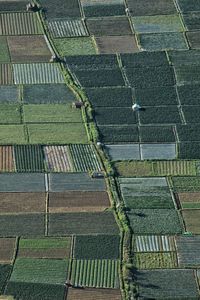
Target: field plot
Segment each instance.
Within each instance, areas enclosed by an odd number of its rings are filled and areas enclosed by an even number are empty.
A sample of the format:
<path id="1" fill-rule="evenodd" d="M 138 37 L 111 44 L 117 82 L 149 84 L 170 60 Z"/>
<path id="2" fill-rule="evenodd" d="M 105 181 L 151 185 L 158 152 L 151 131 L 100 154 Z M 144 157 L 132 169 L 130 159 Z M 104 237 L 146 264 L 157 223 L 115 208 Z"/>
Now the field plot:
<path id="1" fill-rule="evenodd" d="M 198 209 L 184 209 L 186 210 L 182 210 L 182 214 L 186 229 L 186 231 L 191 232 L 194 234 L 200 234 L 200 210 Z"/>
<path id="2" fill-rule="evenodd" d="M 0 192 L 45 192 L 45 181 L 44 174 L 40 173 L 31 174 L 29 173 L 23 173 L 15 174 L 11 173 L 13 174 L 0 174 Z"/>
<path id="3" fill-rule="evenodd" d="M 67 65 L 68 66 L 75 70 L 78 69 L 99 70 L 109 68 L 107 69 L 116 68 L 120 65 L 119 64 L 117 58 L 117 56 L 112 54 L 108 55 L 98 54 L 100 55 L 95 55 L 77 56 L 65 57 L 65 61 Z"/>
<path id="4" fill-rule="evenodd" d="M 14 154 L 16 171 L 19 172 L 43 172 L 44 170 L 44 162 L 42 148 L 40 145 L 15 145 L 14 148 Z"/>
<path id="5" fill-rule="evenodd" d="M 200 66 L 188 65 L 183 65 L 181 66 L 175 66 L 175 70 L 177 82 L 178 85 L 198 84 L 200 83 L 200 76 L 199 74 Z"/>
<path id="6" fill-rule="evenodd" d="M 46 16 L 47 16 L 47 19 L 51 19 L 56 18 L 60 19 L 70 17 L 80 17 L 79 2 L 78 0 L 72 0 L 74 1 L 68 0 L 58 0 L 55 4 L 55 1 L 53 0 L 39 0 L 38 2 L 44 7 Z"/>
<path id="7" fill-rule="evenodd" d="M 115 162 L 114 164 L 114 168 L 118 176 L 123 177 L 128 177 L 147 176 L 154 176 L 153 166 L 151 162 L 147 161 L 125 161 L 121 162 Z"/>
<path id="8" fill-rule="evenodd" d="M 98 1 L 98 2 L 94 0 L 90 1 L 86 0 L 81 0 L 82 8 L 83 6 L 84 13 L 86 17 L 92 17 L 111 16 L 124 15 L 125 13 L 125 8 L 123 0 L 119 0 L 111 1 L 102 0 Z"/>
<path id="9" fill-rule="evenodd" d="M 124 201 L 126 206 L 130 209 L 141 208 L 139 209 L 148 208 L 156 209 L 161 208 L 174 208 L 174 203 L 168 186 L 165 177 L 160 177 L 154 178 L 148 177 L 150 178 L 123 178 L 119 179 L 121 192 Z"/>
<path id="10" fill-rule="evenodd" d="M 112 126 L 114 125 L 108 126 L 104 126 L 100 125 L 102 126 L 98 126 L 98 129 L 100 134 L 100 138 L 102 142 L 114 143 L 117 142 L 139 142 L 138 126 L 130 125 Z"/>
<path id="11" fill-rule="evenodd" d="M 58 64 L 54 63 L 34 63 L 32 64 L 13 64 L 14 76 L 14 80 L 15 84 L 37 84 L 56 83 L 64 83 L 64 79 Z"/>
<path id="12" fill-rule="evenodd" d="M 168 176 L 170 175 L 175 176 L 195 176 L 196 174 L 196 165 L 195 161 L 183 160 L 177 160 L 175 161 L 159 161 L 153 162 L 153 168 L 156 176 Z"/>
<path id="13" fill-rule="evenodd" d="M 120 254 L 119 252 L 120 240 L 120 236 L 116 235 L 99 235 L 91 236 L 84 235 L 80 236 L 76 236 L 75 239 L 74 254 L 74 258 L 79 259 L 119 259 Z"/>
<path id="14" fill-rule="evenodd" d="M 12 1 L 1 0 L 0 3 L 0 11 L 25 11 L 27 2 L 26 0 L 20 0 L 14 1 L 10 0 Z"/>
<path id="15" fill-rule="evenodd" d="M 14 13 L 4 13 L 0 14 L 1 30 L 1 34 L 4 35 L 30 35 L 40 34 L 44 33 L 40 25 L 37 14 L 33 13 L 16 13 L 12 12 Z"/>
<path id="16" fill-rule="evenodd" d="M 14 83 L 13 80 L 13 76 L 12 71 L 11 64 L 0 64 L 0 84 L 3 85 L 7 85 L 11 84 L 10 85 Z"/>
<path id="17" fill-rule="evenodd" d="M 30 143 L 35 144 L 55 144 L 60 145 L 58 144 L 75 143 L 87 143 L 88 141 L 84 124 L 80 123 L 75 123 L 57 124 L 51 123 L 53 124 L 30 124 L 26 127 L 28 127 L 28 131 Z"/>
<path id="18" fill-rule="evenodd" d="M 177 95 L 176 90 L 175 88 L 171 86 L 166 86 L 168 87 L 161 87 L 163 88 L 156 87 L 158 88 L 142 89 L 136 89 L 135 92 L 136 103 L 138 103 L 142 106 L 157 106 L 166 105 L 164 106 L 173 105 L 178 105 L 178 99 Z"/>
<path id="19" fill-rule="evenodd" d="M 195 124 L 190 124 L 186 125 L 177 125 L 177 131 L 179 139 L 181 142 L 184 141 L 188 142 L 191 141 L 200 141 L 200 134 L 198 129 L 197 131 L 197 125 Z"/>
<path id="20" fill-rule="evenodd" d="M 200 191 L 200 179 L 199 177 L 191 176 L 189 177 L 172 177 L 172 181 L 174 189 L 177 192 L 189 192 Z"/>
<path id="21" fill-rule="evenodd" d="M 134 236 L 133 239 L 133 246 L 134 252 L 174 252 L 175 250 L 175 248 L 174 237 L 165 235 L 158 236 L 154 235 L 149 235 L 145 236 Z"/>
<path id="22" fill-rule="evenodd" d="M 127 213 L 129 220 L 131 228 L 135 234 L 175 234 L 182 233 L 183 230 L 179 215 L 177 211 L 173 209 L 134 209 Z"/>
<path id="23" fill-rule="evenodd" d="M 106 88 L 89 88 L 85 89 L 88 99 L 89 100 L 93 107 L 131 107 L 133 104 L 133 100 L 132 91 L 130 88 L 122 87 L 111 87 Z"/>
<path id="24" fill-rule="evenodd" d="M 143 50 L 149 51 L 174 50 L 187 50 L 188 46 L 184 33 L 178 32 L 171 32 L 169 33 L 156 33 L 148 34 L 150 33 L 144 34 L 140 34 L 138 38 L 140 46 Z"/>
<path id="25" fill-rule="evenodd" d="M 131 1 L 133 0 L 128 0 L 127 3 L 130 10 L 131 15 L 135 16 L 156 15 L 164 14 L 168 15 L 176 13 L 177 11 L 174 3 L 173 0 L 149 0 L 147 3 L 146 0 L 137 0 Z"/>
<path id="26" fill-rule="evenodd" d="M 178 67 L 178 66 L 191 65 L 199 65 L 199 61 L 198 60 L 200 56 L 200 52 L 198 51 L 192 50 L 190 51 L 169 51 L 167 52 L 169 59 L 170 63 L 175 66 Z M 193 88 L 192 86 L 191 88 Z M 184 86 L 183 87 L 184 89 Z"/>
<path id="27" fill-rule="evenodd" d="M 13 85 L 7 86 L 5 86 L 1 85 L 0 88 L 0 103 L 11 103 L 11 104 L 19 101 L 19 89 L 18 87 Z"/>
<path id="28" fill-rule="evenodd" d="M 150 299 L 167 299 L 171 300 L 178 299 L 184 300 L 191 299 L 197 300 L 199 297 L 196 283 L 193 270 L 168 270 L 162 269 L 164 270 L 151 270 L 153 271 L 146 270 L 137 272 L 136 278 L 139 288 L 139 299 L 149 298 Z"/>
<path id="29" fill-rule="evenodd" d="M 26 139 L 24 131 L 24 126 L 22 125 L 0 125 L 0 144 L 24 144 L 27 142 Z"/>
<path id="30" fill-rule="evenodd" d="M 21 238 L 19 244 L 18 252 L 17 257 L 20 258 L 35 258 L 62 259 L 69 258 L 71 253 L 71 237 L 66 237 L 64 238 L 54 238 L 25 239 Z"/>
<path id="31" fill-rule="evenodd" d="M 89 69 L 91 70 L 84 69 L 76 70 L 74 74 L 75 80 L 77 83 L 83 87 L 100 87 L 125 86 L 125 84 L 120 68 L 116 67 L 117 68 L 111 67 L 113 68 L 97 69 Z"/>
<path id="32" fill-rule="evenodd" d="M 13 62 L 19 62 L 23 63 L 28 62 L 47 62 L 49 61 L 51 57 L 51 53 L 49 49 L 45 40 L 44 36 L 33 36 L 29 35 L 31 36 L 16 36 L 8 37 L 8 44 L 12 63 Z"/>
<path id="33" fill-rule="evenodd" d="M 177 247 L 178 259 L 179 266 L 184 268 L 193 267 L 199 267 L 200 263 L 200 236 L 178 236 L 175 238 Z"/>
<path id="34" fill-rule="evenodd" d="M 64 284 L 66 280 L 67 276 L 68 268 L 68 260 L 64 260 L 42 259 L 20 258 L 18 258 L 15 262 L 13 271 L 10 280 L 12 282 L 28 282 L 32 283 L 55 284 Z"/>
<path id="35" fill-rule="evenodd" d="M 186 123 L 197 123 L 199 122 L 200 106 L 193 106 L 189 105 L 191 106 L 184 106 L 182 107 L 183 113 L 185 117 Z"/>
<path id="36" fill-rule="evenodd" d="M 123 160 L 130 160 L 134 159 L 136 160 L 140 160 L 140 149 L 139 144 L 127 144 L 109 145 L 109 144 L 105 146 L 105 151 L 107 152 L 109 156 L 112 161 Z"/>
<path id="37" fill-rule="evenodd" d="M 142 160 L 149 159 L 161 159 L 159 160 L 168 159 L 175 159 L 176 157 L 176 144 L 166 144 L 162 143 L 164 144 L 141 144 L 140 149 L 141 147 L 141 158 Z"/>
<path id="38" fill-rule="evenodd" d="M 88 287 L 107 288 L 119 288 L 119 280 L 118 276 L 119 266 L 119 261 L 117 260 L 73 260 L 72 267 L 71 281 L 74 286 L 84 286 Z"/>
<path id="39" fill-rule="evenodd" d="M 29 213 L 44 212 L 46 211 L 46 207 L 45 200 L 46 202 L 46 197 L 45 193 L 11 193 L 7 192 L 5 193 L 0 193 L 0 209 L 1 213 Z"/>
<path id="40" fill-rule="evenodd" d="M 200 28 L 199 19 L 200 21 L 200 16 L 199 12 L 192 12 L 194 13 L 184 14 L 183 15 L 183 19 L 185 26 L 186 27 L 188 31 L 199 30 Z"/>
<path id="41" fill-rule="evenodd" d="M 0 292 L 3 293 L 3 289 L 8 278 L 11 271 L 12 267 L 11 265 L 1 264 L 0 267 Z"/>
<path id="42" fill-rule="evenodd" d="M 176 255 L 175 253 L 171 252 L 153 253 L 136 253 L 134 259 L 134 263 L 137 269 L 163 269 L 174 268 L 177 266 Z"/>
<path id="43" fill-rule="evenodd" d="M 123 125 L 136 124 L 137 122 L 137 116 L 133 111 L 131 107 L 125 108 L 116 107 L 110 108 L 101 108 L 99 107 L 95 109 L 95 119 L 98 125 L 117 125 L 121 124 Z"/>
<path id="44" fill-rule="evenodd" d="M 188 159 L 186 158 L 195 159 L 199 159 L 200 157 L 199 151 L 200 143 L 200 142 L 181 142 L 183 143 L 179 143 L 178 152 L 179 152 L 178 157 L 181 159 Z"/>
<path id="45" fill-rule="evenodd" d="M 15 104 L 0 104 L 0 123 L 3 124 L 20 124 L 21 122 L 21 107 L 19 105 Z"/>
<path id="46" fill-rule="evenodd" d="M 162 52 L 138 52 L 140 53 L 128 54 L 121 54 L 120 56 L 122 61 L 122 65 L 125 67 L 130 67 L 130 66 L 134 68 L 147 67 L 159 67 L 163 66 L 166 67 L 170 64 L 169 63 L 167 59 L 166 53 Z"/>
<path id="47" fill-rule="evenodd" d="M 0 262 L 3 263 L 11 263 L 14 257 L 15 252 L 15 248 L 16 240 L 15 238 L 1 238 L 0 241 Z"/>
<path id="48" fill-rule="evenodd" d="M 23 110 L 24 108 L 24 122 L 27 123 L 74 123 L 82 123 L 81 110 L 74 109 L 71 104 L 39 104 L 41 105 L 34 104 L 30 104 L 28 105 L 24 105 Z"/>
<path id="49" fill-rule="evenodd" d="M 183 13 L 187 13 L 191 12 L 200 11 L 200 6 L 199 1 L 191 0 L 179 0 L 177 1 L 180 8 Z"/>
<path id="50" fill-rule="evenodd" d="M 30 237 L 35 236 L 41 235 L 39 236 L 44 236 L 45 230 L 45 218 L 44 214 L 1 214 L 0 217 L 1 226 L 0 231 L 0 237 L 7 237 L 26 236 Z"/>
<path id="51" fill-rule="evenodd" d="M 51 300 L 51 299 L 56 297 L 57 300 L 63 300 L 64 298 L 65 290 L 65 286 L 63 285 L 42 284 L 38 283 L 33 283 L 27 282 L 29 283 L 23 282 L 11 282 L 9 281 L 6 287 L 6 289 L 5 293 L 8 295 L 12 295 L 16 298 L 23 299 L 36 299 Z M 13 300 L 13 298 L 7 298 L 4 300 Z"/>
<path id="52" fill-rule="evenodd" d="M 132 33 L 128 18 L 126 17 L 106 17 L 102 18 L 89 18 L 86 20 L 86 24 L 89 31 L 90 35 L 99 36 L 117 36 L 121 35 L 122 36 L 126 35 L 130 35 L 134 34 Z"/>
<path id="53" fill-rule="evenodd" d="M 148 142 L 153 143 L 151 142 L 166 143 L 172 143 L 176 141 L 175 136 L 174 130 L 173 126 L 167 125 L 169 126 L 140 126 L 139 128 L 141 140 L 141 142 Z"/>
<path id="54" fill-rule="evenodd" d="M 110 207 L 110 201 L 107 193 L 105 192 L 94 192 L 78 191 L 80 192 L 70 191 L 72 192 L 68 192 L 60 193 L 62 192 L 53 193 L 49 193 L 49 212 L 51 213 L 60 212 L 58 213 L 67 212 L 87 212 L 91 211 L 91 212 L 103 211 L 107 208 Z"/>
<path id="55" fill-rule="evenodd" d="M 0 62 L 6 63 L 10 62 L 10 58 L 8 46 L 6 37 L 0 36 Z"/>
<path id="56" fill-rule="evenodd" d="M 95 40 L 100 54 L 109 54 L 114 53 L 112 54 L 119 53 L 127 53 L 138 52 L 139 50 L 138 46 L 137 45 L 136 40 L 134 36 L 103 36 L 101 37 L 95 37 Z"/>
<path id="57" fill-rule="evenodd" d="M 56 236 L 74 234 L 118 234 L 119 230 L 113 214 L 112 212 L 96 212 L 90 213 L 85 212 L 83 213 L 71 213 L 49 214 L 49 227 L 48 234 L 51 236 Z"/>
<path id="58" fill-rule="evenodd" d="M 84 37 L 89 35 L 86 27 L 83 21 L 78 19 L 70 20 L 53 20 L 48 22 L 48 27 L 50 32 L 54 38 L 73 37 L 77 37 L 79 36 Z"/>
<path id="59" fill-rule="evenodd" d="M 51 103 L 53 104 L 66 103 L 70 103 L 76 99 L 75 95 L 73 93 L 69 87 L 64 84 L 38 84 L 33 85 L 24 85 L 23 88 L 23 99 L 24 103 L 31 104 L 47 104 Z"/>
<path id="60" fill-rule="evenodd" d="M 51 192 L 55 192 L 76 191 L 105 191 L 106 187 L 105 180 L 101 178 L 92 178 L 87 174 L 89 173 L 72 173 L 70 174 L 49 174 L 49 189 Z"/>
<path id="61" fill-rule="evenodd" d="M 174 124 L 181 123 L 181 119 L 178 107 L 176 106 L 168 106 L 166 107 L 145 107 L 145 110 L 139 112 L 139 116 L 141 124 Z"/>
<path id="62" fill-rule="evenodd" d="M 45 158 L 45 163 L 48 171 L 53 172 L 68 172 L 73 171 L 73 165 L 69 152 L 69 147 L 67 146 L 46 146 L 42 149 L 44 150 Z"/>
<path id="63" fill-rule="evenodd" d="M 85 55 L 89 55 L 96 54 L 97 52 L 96 46 L 93 38 L 91 37 L 80 37 L 76 38 L 64 38 L 54 39 L 53 41 L 56 48 L 60 55 L 61 56 Z"/>
<path id="64" fill-rule="evenodd" d="M 86 300 L 90 299 L 103 300 L 104 300 L 106 296 L 109 300 L 120 300 L 122 299 L 121 295 L 120 290 L 116 289 L 102 289 L 93 288 L 75 289 L 69 288 L 68 291 L 67 298 L 70 300 L 75 300 L 79 299 Z"/>
<path id="65" fill-rule="evenodd" d="M 198 192 L 185 192 L 181 193 L 178 193 L 178 200 L 180 201 L 182 209 L 191 208 L 199 208 L 200 210 L 200 193 Z"/>
<path id="66" fill-rule="evenodd" d="M 174 85 L 174 81 L 173 72 L 172 68 L 168 67 L 147 67 L 139 68 L 129 67 L 124 69 L 127 76 L 130 86 L 134 87 L 135 88 L 142 88 L 140 89 L 146 88 L 161 87 L 170 86 Z"/>
<path id="67" fill-rule="evenodd" d="M 15 170 L 14 162 L 13 151 L 13 147 L 11 146 L 0 146 L 0 172 L 11 172 Z"/>
<path id="68" fill-rule="evenodd" d="M 186 36 L 189 42 L 191 48 L 194 49 L 200 49 L 200 43 L 199 32 L 197 31 L 193 31 L 191 32 L 192 31 L 188 32 L 187 31 Z"/>
<path id="69" fill-rule="evenodd" d="M 166 15 L 146 16 L 140 16 L 134 17 L 133 16 L 132 21 L 134 28 L 137 33 L 150 33 L 171 32 L 180 32 L 184 31 L 183 24 L 182 26 L 181 20 L 178 14 L 173 14 L 175 15 Z"/>
<path id="70" fill-rule="evenodd" d="M 101 170 L 101 166 L 97 156 L 95 150 L 94 146 L 90 144 L 91 145 L 75 144 L 70 144 L 69 147 L 75 169 L 75 171 L 80 172 L 85 172 L 94 170 L 95 171 L 99 171 Z"/>

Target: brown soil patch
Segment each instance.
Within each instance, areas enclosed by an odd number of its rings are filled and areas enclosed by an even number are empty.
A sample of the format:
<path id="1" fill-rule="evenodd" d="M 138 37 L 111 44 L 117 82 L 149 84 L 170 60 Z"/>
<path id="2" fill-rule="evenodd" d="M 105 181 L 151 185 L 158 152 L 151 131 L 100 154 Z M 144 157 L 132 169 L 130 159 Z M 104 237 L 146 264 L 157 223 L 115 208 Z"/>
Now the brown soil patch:
<path id="1" fill-rule="evenodd" d="M 48 62 L 51 56 L 51 53 L 49 49 L 43 36 L 12 36 L 7 38 L 12 62 Z"/>
<path id="2" fill-rule="evenodd" d="M 120 290 L 114 289 L 101 289 L 93 288 L 81 289 L 69 288 L 68 291 L 67 300 L 79 300 L 77 299 L 86 300 L 106 300 L 104 299 L 113 300 L 120 300 L 122 299 L 121 295 Z"/>
<path id="3" fill-rule="evenodd" d="M 55 248 L 53 249 L 41 249 L 37 250 L 27 249 L 19 249 L 18 256 L 18 257 L 25 258 L 50 258 L 63 259 L 69 257 L 70 257 L 70 248 Z"/>
<path id="4" fill-rule="evenodd" d="M 178 197 L 180 202 L 200 202 L 200 192 L 194 192 L 188 193 L 190 192 L 186 193 L 188 192 L 184 193 L 178 193 Z"/>
<path id="5" fill-rule="evenodd" d="M 11 64 L 0 64 L 0 85 L 6 85 L 13 84 L 13 75 L 12 71 Z"/>
<path id="6" fill-rule="evenodd" d="M 106 54 L 125 53 L 130 53 L 139 52 L 139 50 L 134 36 L 104 36 L 102 37 L 97 37 L 95 38 L 99 51 L 100 54 Z"/>
<path id="7" fill-rule="evenodd" d="M 0 263 L 11 263 L 12 260 L 14 255 L 15 245 L 15 238 L 0 238 Z"/>
<path id="8" fill-rule="evenodd" d="M 72 191 L 73 192 L 54 193 L 50 193 L 49 196 L 49 212 L 75 212 L 82 211 L 80 212 L 95 211 L 102 211 L 109 207 L 110 207 L 110 201 L 107 193 L 105 192 L 87 192 L 82 191 L 78 192 Z"/>
<path id="9" fill-rule="evenodd" d="M 13 151 L 13 147 L 11 146 L 0 146 L 0 172 L 7 172 L 14 171 L 14 164 Z"/>
<path id="10" fill-rule="evenodd" d="M 36 212 L 45 212 L 46 208 L 46 206 L 45 201 L 46 197 L 45 193 L 0 193 L 0 209 L 1 213 L 16 213 L 27 212 L 25 213 L 31 212 L 29 213 Z"/>
<path id="11" fill-rule="evenodd" d="M 198 209 L 185 209 L 187 210 L 182 210 L 182 213 L 185 224 L 186 230 L 195 234 L 200 234 L 200 210 Z"/>

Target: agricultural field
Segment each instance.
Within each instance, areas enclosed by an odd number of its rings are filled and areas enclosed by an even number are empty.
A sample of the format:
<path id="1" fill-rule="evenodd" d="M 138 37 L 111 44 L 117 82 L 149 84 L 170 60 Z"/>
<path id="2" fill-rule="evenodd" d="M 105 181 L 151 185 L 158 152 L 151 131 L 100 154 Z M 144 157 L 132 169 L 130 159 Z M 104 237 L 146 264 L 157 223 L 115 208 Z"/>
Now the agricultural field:
<path id="1" fill-rule="evenodd" d="M 176 241 L 178 257 L 178 262 L 179 266 L 184 268 L 193 267 L 199 267 L 199 260 L 200 258 L 198 254 L 199 254 L 200 241 L 199 236 L 182 236 L 178 237 L 178 235 L 175 239 Z"/>
<path id="2" fill-rule="evenodd" d="M 3 264 L 8 264 L 12 263 L 12 262 L 14 258 L 16 247 L 16 239 L 14 238 L 1 238 L 0 241 L 0 263 Z"/>
<path id="3" fill-rule="evenodd" d="M 90 299 L 103 300 L 106 298 L 104 297 L 109 297 L 110 300 L 122 300 L 120 290 L 116 289 L 110 289 L 100 288 L 102 289 L 95 288 L 91 288 L 77 289 L 69 288 L 68 291 L 67 295 L 67 299 L 71 300 L 75 300 L 79 299 L 86 300 Z"/>

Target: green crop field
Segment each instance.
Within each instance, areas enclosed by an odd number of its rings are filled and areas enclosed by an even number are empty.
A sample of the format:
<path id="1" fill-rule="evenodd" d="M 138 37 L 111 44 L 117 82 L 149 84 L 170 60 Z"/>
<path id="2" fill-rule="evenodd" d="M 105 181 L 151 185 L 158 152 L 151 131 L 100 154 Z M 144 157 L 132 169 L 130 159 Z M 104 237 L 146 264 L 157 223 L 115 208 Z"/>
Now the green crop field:
<path id="1" fill-rule="evenodd" d="M 117 235 L 99 235 L 91 236 L 84 235 L 80 236 L 75 237 L 74 258 L 79 259 L 118 259 L 119 257 L 119 249 L 120 237 Z"/>
<path id="2" fill-rule="evenodd" d="M 176 254 L 172 252 L 152 253 L 153 252 L 149 253 L 136 253 L 134 258 L 134 262 L 135 266 L 139 269 L 162 269 L 175 268 L 177 265 L 176 258 Z"/>
<path id="3" fill-rule="evenodd" d="M 192 177 L 173 177 L 172 180 L 173 186 L 175 191 L 179 192 L 190 191 L 200 191 L 200 178 L 198 177 L 190 176 Z"/>
<path id="4" fill-rule="evenodd" d="M 10 62 L 10 58 L 8 46 L 6 37 L 1 36 L 0 39 L 0 62 Z"/>
<path id="5" fill-rule="evenodd" d="M 0 125 L 0 144 L 26 144 L 27 142 L 27 138 L 25 134 L 25 130 L 23 125 Z"/>
<path id="6" fill-rule="evenodd" d="M 1 104 L 0 107 L 0 124 L 20 124 L 21 122 L 21 107 L 19 105 L 13 104 Z"/>
<path id="7" fill-rule="evenodd" d="M 3 289 L 7 280 L 12 269 L 12 266 L 11 265 L 1 264 L 0 265 L 0 293 L 4 292 L 3 291 Z"/>
<path id="8" fill-rule="evenodd" d="M 27 145 L 25 146 L 21 145 L 22 146 L 18 145 L 19 146 L 14 146 L 14 151 L 15 163 L 17 172 L 40 172 L 44 171 L 44 167 L 43 156 L 42 147 L 38 145 Z"/>

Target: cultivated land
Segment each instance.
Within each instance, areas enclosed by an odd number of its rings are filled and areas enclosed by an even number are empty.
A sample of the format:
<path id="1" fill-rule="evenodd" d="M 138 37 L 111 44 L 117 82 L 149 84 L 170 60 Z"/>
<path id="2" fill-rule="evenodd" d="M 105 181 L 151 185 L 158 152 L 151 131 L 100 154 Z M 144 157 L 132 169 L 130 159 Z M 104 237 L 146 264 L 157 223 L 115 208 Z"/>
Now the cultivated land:
<path id="1" fill-rule="evenodd" d="M 199 299 L 200 238 L 200 136 L 199 132 L 200 94 L 200 51 L 199 24 L 200 0 L 194 0 L 34 0 L 39 6 L 26 11 L 27 0 L 0 0 L 0 224 L 0 299 L 41 300 L 94 300 L 134 300 L 146 299 L 165 300 L 190 300 Z M 132 105 L 137 104 L 143 108 L 133 112 Z"/>

